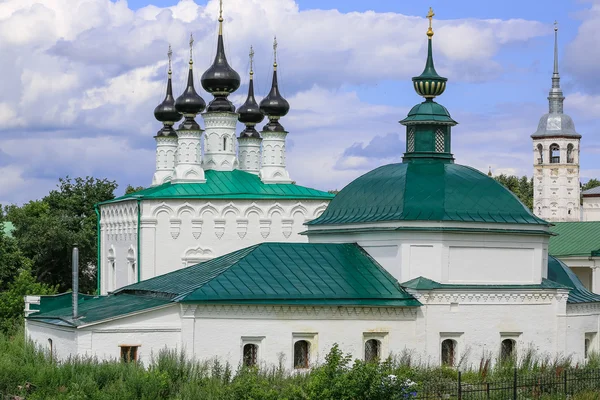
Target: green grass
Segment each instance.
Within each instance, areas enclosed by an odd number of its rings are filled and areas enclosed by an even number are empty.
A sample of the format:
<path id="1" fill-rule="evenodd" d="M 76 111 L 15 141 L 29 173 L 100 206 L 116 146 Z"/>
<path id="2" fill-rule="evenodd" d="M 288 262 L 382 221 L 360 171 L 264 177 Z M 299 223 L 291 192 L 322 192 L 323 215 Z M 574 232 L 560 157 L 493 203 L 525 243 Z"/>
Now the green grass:
<path id="1" fill-rule="evenodd" d="M 367 363 L 352 359 L 334 345 L 324 363 L 307 373 L 299 374 L 288 371 L 281 364 L 256 368 L 240 368 L 212 360 L 200 362 L 189 361 L 182 353 L 164 350 L 156 354 L 148 365 L 98 361 L 92 358 L 74 358 L 64 362 L 54 362 L 49 355 L 26 340 L 22 330 L 11 336 L 0 334 L 0 399 L 20 397 L 26 399 L 185 399 L 262 400 L 279 399 L 384 400 L 405 399 L 411 392 L 436 394 L 443 398 L 445 394 L 456 392 L 458 373 L 456 369 L 433 366 L 415 356 L 414 352 L 402 351 L 380 363 Z M 571 365 L 571 359 L 562 357 L 548 358 L 528 349 L 520 358 L 493 362 L 492 355 L 482 355 L 479 365 L 472 368 L 461 366 L 461 376 L 464 387 L 481 387 L 487 383 L 500 381 L 511 382 L 516 367 L 519 378 L 544 377 L 555 379 L 568 367 L 571 374 L 583 373 L 600 367 L 600 356 L 592 355 L 586 365 Z M 519 389 L 519 398 L 550 400 L 565 399 L 560 385 L 557 390 Z M 595 383 L 571 388 L 572 400 L 600 400 L 600 381 Z M 491 399 L 506 399 L 507 393 L 492 393 Z M 464 393 L 463 399 L 485 398 Z M 407 379 L 416 382 L 410 389 L 406 387 Z"/>

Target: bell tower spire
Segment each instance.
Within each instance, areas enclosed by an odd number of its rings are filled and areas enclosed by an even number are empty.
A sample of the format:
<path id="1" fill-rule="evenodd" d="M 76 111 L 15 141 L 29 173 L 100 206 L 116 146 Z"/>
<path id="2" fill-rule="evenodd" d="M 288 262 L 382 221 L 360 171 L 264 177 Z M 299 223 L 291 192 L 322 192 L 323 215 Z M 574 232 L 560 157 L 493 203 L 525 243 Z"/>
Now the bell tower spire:
<path id="1" fill-rule="evenodd" d="M 569 115 L 565 114 L 563 109 L 564 97 L 560 84 L 558 48 L 558 22 L 554 21 L 554 42 L 552 84 L 548 97 L 549 105 L 548 113 L 540 118 L 536 132 L 531 135 L 533 142 L 534 166 L 534 199 L 533 210 L 536 215 L 550 222 L 571 221 L 580 221 L 579 153 L 581 136 L 576 132 L 573 120 Z"/>

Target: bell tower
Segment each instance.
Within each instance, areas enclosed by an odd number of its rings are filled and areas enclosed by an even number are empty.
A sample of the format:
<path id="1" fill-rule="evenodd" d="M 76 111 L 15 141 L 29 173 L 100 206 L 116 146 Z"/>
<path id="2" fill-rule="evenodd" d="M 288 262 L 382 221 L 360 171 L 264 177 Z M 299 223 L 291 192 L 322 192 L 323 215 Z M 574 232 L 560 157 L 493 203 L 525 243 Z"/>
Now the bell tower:
<path id="1" fill-rule="evenodd" d="M 572 118 L 563 112 L 564 97 L 560 84 L 560 77 L 558 67 L 558 26 L 555 21 L 554 66 L 552 77 L 552 87 L 549 93 L 549 112 L 541 117 L 536 132 L 531 135 L 533 141 L 534 181 L 534 195 L 533 210 L 535 215 L 550 222 L 573 221 L 580 221 L 580 191 L 579 168 L 580 136 L 576 131 Z"/>

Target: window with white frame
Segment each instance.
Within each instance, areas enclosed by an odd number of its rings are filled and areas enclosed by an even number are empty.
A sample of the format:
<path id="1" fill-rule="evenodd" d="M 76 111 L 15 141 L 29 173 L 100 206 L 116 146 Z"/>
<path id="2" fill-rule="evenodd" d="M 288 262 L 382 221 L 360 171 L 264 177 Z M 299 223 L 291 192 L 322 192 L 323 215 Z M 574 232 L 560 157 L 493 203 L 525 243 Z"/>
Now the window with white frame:
<path id="1" fill-rule="evenodd" d="M 584 341 L 584 358 L 587 359 L 591 353 L 594 353 L 598 351 L 597 337 L 597 333 L 595 332 L 589 332 L 585 334 Z"/>
<path id="2" fill-rule="evenodd" d="M 317 333 L 294 333 L 293 337 L 292 360 L 294 369 L 306 369 L 310 367 L 312 362 L 313 354 L 316 354 L 316 341 Z"/>
<path id="3" fill-rule="evenodd" d="M 249 367 L 253 367 L 258 366 L 260 359 L 260 353 L 263 343 L 265 336 L 245 336 L 241 338 L 241 362 L 243 366 Z"/>
<path id="4" fill-rule="evenodd" d="M 458 362 L 459 352 L 459 345 L 460 339 L 463 333 L 461 332 L 444 332 L 440 334 L 440 356 L 441 364 L 446 366 L 453 367 L 457 366 Z"/>
<path id="5" fill-rule="evenodd" d="M 521 332 L 500 332 L 500 349 L 499 347 L 500 360 L 505 361 L 517 358 L 518 343 Z"/>
<path id="6" fill-rule="evenodd" d="M 128 250 L 127 254 L 128 266 L 128 283 L 131 284 L 136 282 L 137 280 L 137 272 L 136 267 L 137 269 L 136 261 L 135 250 L 132 245 L 131 245 Z"/>
<path id="7" fill-rule="evenodd" d="M 364 332 L 363 335 L 363 356 L 365 361 L 369 362 L 383 359 L 383 358 L 387 357 L 387 344 L 388 332 Z"/>
<path id="8" fill-rule="evenodd" d="M 116 256 L 114 246 L 111 245 L 108 251 L 107 264 L 107 275 L 105 279 L 105 287 L 107 292 L 116 290 Z"/>

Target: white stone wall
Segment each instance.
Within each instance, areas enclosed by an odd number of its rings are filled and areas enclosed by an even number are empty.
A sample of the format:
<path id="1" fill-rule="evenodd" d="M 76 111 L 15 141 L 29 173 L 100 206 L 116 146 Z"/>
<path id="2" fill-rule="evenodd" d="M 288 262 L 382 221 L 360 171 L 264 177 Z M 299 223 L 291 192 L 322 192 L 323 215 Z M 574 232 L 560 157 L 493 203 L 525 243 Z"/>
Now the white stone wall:
<path id="1" fill-rule="evenodd" d="M 582 221 L 600 221 L 600 197 L 588 197 L 584 196 L 582 204 Z"/>
<path id="2" fill-rule="evenodd" d="M 590 351 L 600 350 L 600 304 L 566 305 L 567 291 L 561 290 L 504 292 L 475 290 L 463 291 L 438 290 L 433 292 L 412 292 L 424 305 L 418 308 L 392 307 L 341 307 L 254 305 L 243 306 L 237 305 L 175 304 L 111 321 L 83 326 L 78 329 L 64 328 L 28 320 L 26 333 L 41 346 L 48 348 L 48 337 L 53 340 L 55 356 L 63 360 L 71 354 L 97 357 L 101 360 L 117 359 L 120 354 L 120 345 L 138 345 L 138 359 L 146 364 L 162 349 L 184 349 L 188 356 L 202 361 L 216 357 L 236 367 L 241 361 L 243 344 L 250 343 L 259 344 L 258 361 L 268 365 L 278 364 L 281 357 L 285 368 L 293 368 L 293 344 L 297 339 L 311 342 L 311 364 L 321 362 L 335 343 L 355 358 L 364 359 L 364 342 L 369 339 L 378 339 L 382 345 L 382 356 L 411 351 L 416 360 L 436 365 L 440 363 L 441 341 L 448 338 L 457 341 L 456 363 L 462 360 L 461 366 L 478 365 L 482 357 L 497 359 L 502 339 L 515 339 L 517 353 L 521 354 L 531 347 L 541 356 L 568 355 L 576 362 L 583 362 L 585 337 L 591 338 Z"/>
<path id="3" fill-rule="evenodd" d="M 355 233 L 343 231 L 321 234 L 313 232 L 324 227 L 309 227 L 309 242 L 345 243 L 356 242 L 361 246 L 401 283 L 420 276 L 442 283 L 469 284 L 539 284 L 542 278 L 547 277 L 547 255 L 548 237 L 541 235 L 506 233 L 492 233 L 485 231 L 491 229 L 529 229 L 518 225 L 501 224 L 445 223 L 412 222 L 408 221 L 402 223 L 362 224 L 353 227 L 364 229 Z M 440 232 L 434 230 L 441 228 L 453 229 L 470 228 L 478 228 L 482 231 L 473 233 L 463 232 Z M 430 226 L 431 232 L 421 230 Z M 351 225 L 342 227 L 352 229 Z"/>
<path id="4" fill-rule="evenodd" d="M 152 181 L 152 186 L 160 185 L 170 181 L 173 177 L 176 160 L 176 156 L 178 144 L 178 139 L 174 136 L 165 137 L 163 136 L 158 136 L 155 138 L 156 142 L 156 169 Z"/>
<path id="5" fill-rule="evenodd" d="M 286 168 L 286 155 L 285 140 L 288 132 L 274 132 L 265 130 L 261 132 L 263 138 L 262 147 L 262 161 L 259 176 L 264 183 L 291 183 L 292 181 Z"/>
<path id="6" fill-rule="evenodd" d="M 201 115 L 204 120 L 206 130 L 204 140 L 204 159 L 203 166 L 206 170 L 229 171 L 237 168 L 238 163 L 237 156 L 237 139 L 235 129 L 236 127 L 238 114 L 229 112 L 207 112 Z"/>
<path id="7" fill-rule="evenodd" d="M 143 204 L 143 212 L 141 225 L 142 257 L 141 264 L 142 280 L 188 266 L 256 244 L 264 242 L 307 242 L 307 237 L 297 234 L 305 230 L 304 223 L 319 216 L 326 207 L 327 201 L 267 200 L 238 200 L 234 202 L 227 200 L 174 200 L 167 202 L 145 200 Z"/>
<path id="8" fill-rule="evenodd" d="M 533 140 L 534 176 L 534 214 L 550 222 L 569 221 L 580 221 L 580 208 L 579 139 L 571 138 L 545 138 Z M 558 163 L 550 163 L 550 147 L 555 144 L 560 148 L 560 158 Z M 567 149 L 569 145 L 573 146 L 572 155 L 572 163 L 567 163 Z M 538 146 L 542 145 L 542 158 L 541 163 Z"/>
<path id="9" fill-rule="evenodd" d="M 137 282 L 137 269 L 138 265 L 137 258 L 137 223 L 138 219 L 137 200 L 131 200 L 100 206 L 101 217 L 100 222 L 101 231 L 100 236 L 101 240 L 100 253 L 101 293 L 106 294 L 128 284 Z"/>
<path id="10" fill-rule="evenodd" d="M 597 294 L 600 294 L 600 257 L 594 257 L 573 256 L 569 257 L 560 257 L 560 260 L 566 264 L 578 277 L 589 290 Z"/>

